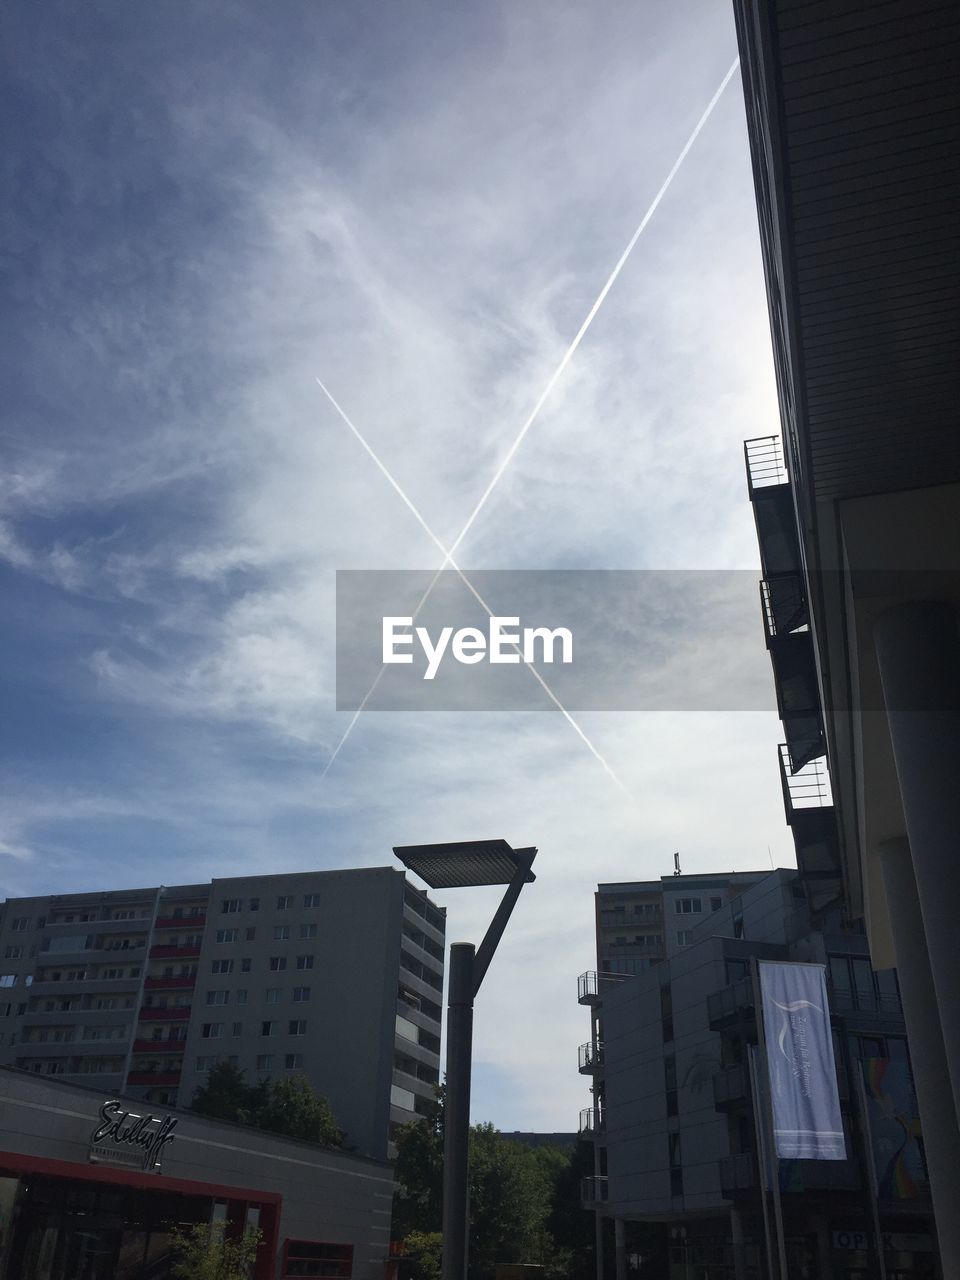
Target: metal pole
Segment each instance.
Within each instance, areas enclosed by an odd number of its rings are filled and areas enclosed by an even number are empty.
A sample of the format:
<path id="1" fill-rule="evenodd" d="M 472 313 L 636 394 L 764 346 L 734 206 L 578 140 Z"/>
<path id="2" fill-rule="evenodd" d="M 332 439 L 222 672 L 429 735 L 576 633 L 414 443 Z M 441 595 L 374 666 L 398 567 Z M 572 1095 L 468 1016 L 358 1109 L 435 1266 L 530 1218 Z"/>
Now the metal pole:
<path id="1" fill-rule="evenodd" d="M 861 1139 L 873 1226 L 880 1280 L 887 1280 L 887 1275 L 879 1209 L 879 1191 L 874 1160 L 873 1141 L 861 1062 L 857 1062 L 855 1066 L 858 1087 L 857 1091 L 860 1117 Z"/>
<path id="2" fill-rule="evenodd" d="M 765 1102 L 764 1110 L 770 1142 L 771 1174 L 775 1222 L 777 1239 L 780 1276 L 781 1280 L 790 1280 L 787 1265 L 785 1239 L 780 1184 L 780 1161 L 776 1146 L 776 1137 L 774 1128 L 768 1057 L 766 1044 L 758 960 L 754 956 L 751 963 L 760 1059 L 763 1075 L 762 1081 L 758 1081 L 759 1090 Z"/>
<path id="3" fill-rule="evenodd" d="M 748 1067 L 755 1121 L 761 1205 L 764 1227 L 766 1258 L 766 1269 L 768 1277 L 774 1277 L 775 1269 L 767 1192 L 767 1181 L 769 1166 L 767 1156 L 766 1121 L 761 1100 L 761 1094 L 757 1063 L 759 1053 L 755 1046 L 749 1046 L 747 1052 Z"/>
<path id="4" fill-rule="evenodd" d="M 442 1280 L 465 1280 L 467 1267 L 468 1229 L 468 1150 L 470 1105 L 475 947 L 468 943 L 458 943 L 450 946 L 444 1123 L 443 1199 L 442 1210 Z"/>

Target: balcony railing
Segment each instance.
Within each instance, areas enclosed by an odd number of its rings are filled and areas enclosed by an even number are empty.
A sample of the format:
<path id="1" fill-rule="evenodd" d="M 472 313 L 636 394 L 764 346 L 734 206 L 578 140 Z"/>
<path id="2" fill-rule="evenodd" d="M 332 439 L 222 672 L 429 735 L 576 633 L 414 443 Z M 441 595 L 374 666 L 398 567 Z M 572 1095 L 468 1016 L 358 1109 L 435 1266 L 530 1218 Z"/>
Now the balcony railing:
<path id="1" fill-rule="evenodd" d="M 603 1042 L 587 1042 L 579 1046 L 579 1073 L 588 1074 L 593 1073 L 603 1065 Z"/>
<path id="2" fill-rule="evenodd" d="M 783 743 L 779 745 L 779 765 L 788 824 L 794 812 L 801 810 L 826 808 L 833 805 L 832 789 L 826 759 L 822 757 L 811 761 L 799 769 L 794 769 L 788 745 Z"/>
<path id="3" fill-rule="evenodd" d="M 151 946 L 149 954 L 151 959 L 195 958 L 200 955 L 201 948 L 199 944 L 191 945 L 174 946 L 165 944 Z"/>
<path id="4" fill-rule="evenodd" d="M 195 974 L 187 976 L 150 976 L 145 979 L 144 985 L 146 990 L 173 989 L 189 989 L 195 987 L 197 979 Z"/>
<path id="5" fill-rule="evenodd" d="M 754 1002 L 752 981 L 748 978 L 744 978 L 707 996 L 708 1021 L 712 1029 L 737 1017 L 742 1013 L 752 1009 Z"/>
<path id="6" fill-rule="evenodd" d="M 803 1160 L 786 1162 L 781 1165 L 781 1189 L 785 1195 L 810 1191 L 856 1191 L 861 1187 L 856 1164 L 852 1160 L 838 1161 Z M 743 1192 L 754 1193 L 759 1185 L 758 1169 L 753 1153 L 743 1153 L 722 1158 L 719 1162 L 720 1181 L 722 1194 L 731 1197 Z"/>
<path id="7" fill-rule="evenodd" d="M 180 1071 L 131 1071 L 127 1078 L 127 1084 L 137 1086 L 174 1086 L 179 1084 L 181 1076 Z"/>
<path id="8" fill-rule="evenodd" d="M 184 1053 L 187 1039 L 183 1039 L 166 1039 L 160 1040 L 140 1039 L 134 1040 L 133 1049 L 134 1054 L 160 1054 L 164 1056 L 177 1053 Z"/>
<path id="9" fill-rule="evenodd" d="M 137 1016 L 140 1021 L 165 1021 L 188 1020 L 191 1014 L 191 1010 L 189 1006 L 163 1008 L 163 1007 L 142 1007 Z"/>
<path id="10" fill-rule="evenodd" d="M 604 1176 L 592 1176 L 581 1179 L 580 1190 L 581 1205 L 586 1208 L 595 1207 L 600 1204 L 605 1203 L 608 1199 L 608 1178 Z"/>
<path id="11" fill-rule="evenodd" d="M 612 985 L 625 981 L 631 975 L 616 973 L 588 971 L 578 976 L 578 1003 L 587 1005 L 593 1004 L 602 998 L 604 990 Z"/>
<path id="12" fill-rule="evenodd" d="M 744 452 L 749 492 L 751 496 L 756 489 L 789 483 L 784 460 L 780 436 L 768 436 L 744 441 Z"/>
<path id="13" fill-rule="evenodd" d="M 598 1117 L 593 1108 L 589 1107 L 580 1111 L 578 1132 L 582 1138 L 590 1139 L 605 1132 L 605 1119 L 602 1113 Z"/>
<path id="14" fill-rule="evenodd" d="M 804 580 L 800 572 L 783 572 L 760 579 L 760 593 L 767 644 L 782 636 L 807 628 L 809 619 Z"/>
<path id="15" fill-rule="evenodd" d="M 206 919 L 206 914 L 202 913 L 197 915 L 173 916 L 159 917 L 154 924 L 154 930 L 176 930 L 180 931 L 198 929 L 204 926 Z"/>

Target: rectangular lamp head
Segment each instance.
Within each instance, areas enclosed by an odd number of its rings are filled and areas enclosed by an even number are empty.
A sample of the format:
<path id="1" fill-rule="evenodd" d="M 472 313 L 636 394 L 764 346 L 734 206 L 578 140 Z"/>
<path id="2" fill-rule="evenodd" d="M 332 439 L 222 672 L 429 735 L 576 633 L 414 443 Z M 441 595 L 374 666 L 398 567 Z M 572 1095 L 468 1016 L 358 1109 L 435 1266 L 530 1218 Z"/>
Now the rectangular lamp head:
<path id="1" fill-rule="evenodd" d="M 522 860 L 504 839 L 395 847 L 393 852 L 404 865 L 434 889 L 504 884 L 508 884 L 514 879 Z M 529 883 L 536 878 L 529 869 L 524 880 Z"/>

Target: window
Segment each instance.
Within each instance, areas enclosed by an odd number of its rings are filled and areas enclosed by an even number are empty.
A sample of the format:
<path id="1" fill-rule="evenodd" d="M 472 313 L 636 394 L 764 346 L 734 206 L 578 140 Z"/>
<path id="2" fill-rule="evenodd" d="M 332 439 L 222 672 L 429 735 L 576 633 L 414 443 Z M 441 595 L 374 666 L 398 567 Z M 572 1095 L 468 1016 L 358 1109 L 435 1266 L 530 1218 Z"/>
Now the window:
<path id="1" fill-rule="evenodd" d="M 255 927 L 248 927 L 245 932 L 245 937 L 246 941 L 254 941 L 256 936 L 256 931 Z"/>
<path id="2" fill-rule="evenodd" d="M 17 959 L 22 958 L 24 950 L 22 945 L 9 945 L 5 947 L 4 958 L 9 959 Z"/>
<path id="3" fill-rule="evenodd" d="M 722 906 L 722 901 L 721 897 L 710 897 L 710 909 L 712 913 L 720 910 Z"/>
<path id="4" fill-rule="evenodd" d="M 196 1058 L 196 1071 L 201 1072 L 207 1071 L 218 1062 L 217 1055 L 201 1055 Z"/>
<path id="5" fill-rule="evenodd" d="M 676 939 L 678 947 L 685 947 L 690 945 L 692 941 L 692 930 L 676 930 Z"/>
<path id="6" fill-rule="evenodd" d="M 674 1116 L 678 1114 L 677 1077 L 676 1070 L 676 1057 L 672 1054 L 664 1055 L 664 1067 L 667 1116 Z"/>
<path id="7" fill-rule="evenodd" d="M 15 986 L 17 979 L 17 974 L 4 974 L 0 976 L 0 988 L 9 988 Z"/>
<path id="8" fill-rule="evenodd" d="M 310 955 L 298 955 L 296 959 L 296 966 L 298 970 L 312 970 L 314 966 L 314 957 L 311 953 Z"/>
<path id="9" fill-rule="evenodd" d="M 29 917 L 19 917 L 12 920 L 11 925 L 12 931 L 26 931 L 29 927 Z"/>
<path id="10" fill-rule="evenodd" d="M 277 910 L 286 910 L 291 908 L 293 904 L 293 895 L 279 895 L 276 900 L 276 906 Z"/>
<path id="11" fill-rule="evenodd" d="M 304 909 L 319 908 L 321 905 L 321 895 L 318 893 L 309 893 L 304 895 L 303 903 Z"/>
<path id="12" fill-rule="evenodd" d="M 310 987 L 295 987 L 293 990 L 293 1002 L 305 1002 L 310 1000 Z"/>
<path id="13" fill-rule="evenodd" d="M 233 972 L 234 966 L 234 959 L 219 959 L 213 961 L 211 967 L 211 971 L 214 975 L 223 974 L 229 974 Z"/>
<path id="14" fill-rule="evenodd" d="M 271 988 L 266 990 L 265 995 L 267 1004 L 278 1004 L 280 1001 L 281 993 L 281 989 L 277 988 Z"/>
<path id="15" fill-rule="evenodd" d="M 217 943 L 231 943 L 239 941 L 239 930 L 236 928 L 221 929 L 216 931 L 215 939 Z"/>
<path id="16" fill-rule="evenodd" d="M 318 935 L 318 927 L 316 923 L 304 923 L 299 926 L 299 936 L 301 940 L 310 939 L 315 939 Z"/>
<path id="17" fill-rule="evenodd" d="M 307 1026 L 306 1021 L 301 1019 L 289 1020 L 288 1029 L 288 1034 L 298 1036 L 306 1034 Z"/>
<path id="18" fill-rule="evenodd" d="M 242 1035 L 242 1022 L 233 1022 L 231 1033 L 232 1037 L 238 1037 Z"/>
<path id="19" fill-rule="evenodd" d="M 222 1038 L 223 1034 L 223 1023 L 218 1022 L 216 1023 L 206 1023 L 202 1024 L 202 1038 L 208 1038 L 213 1039 L 218 1038 Z"/>
<path id="20" fill-rule="evenodd" d="M 226 990 L 209 990 L 206 995 L 206 1002 L 208 1006 L 215 1005 L 226 1005 L 229 1001 L 229 992 Z"/>
<path id="21" fill-rule="evenodd" d="M 246 989 L 238 989 L 235 994 L 235 1003 L 238 1005 L 245 1005 L 247 1002 L 248 994 Z"/>
<path id="22" fill-rule="evenodd" d="M 241 973 L 247 973 L 251 972 L 252 962 L 250 958 L 241 958 Z"/>
<path id="23" fill-rule="evenodd" d="M 269 1037 L 276 1034 L 276 1022 L 269 1020 L 264 1020 L 261 1024 L 260 1036 Z"/>
<path id="24" fill-rule="evenodd" d="M 696 898 L 681 898 L 675 899 L 674 905 L 676 914 L 700 914 L 702 910 L 701 898 Z"/>
<path id="25" fill-rule="evenodd" d="M 282 1275 L 285 1280 L 289 1277 L 350 1277 L 352 1273 L 353 1245 L 348 1245 L 290 1239 L 285 1243 Z"/>
<path id="26" fill-rule="evenodd" d="M 289 940 L 290 936 L 290 925 L 275 925 L 273 931 L 273 940 Z"/>
<path id="27" fill-rule="evenodd" d="M 260 1071 L 266 1071 L 274 1069 L 276 1057 L 272 1054 L 263 1054 L 256 1057 L 256 1069 Z"/>
<path id="28" fill-rule="evenodd" d="M 303 1053 L 285 1054 L 284 1063 L 285 1070 L 298 1070 L 303 1068 Z"/>
<path id="29" fill-rule="evenodd" d="M 284 956 L 271 956 L 269 966 L 271 971 L 282 971 L 287 969 L 287 958 Z"/>
<path id="30" fill-rule="evenodd" d="M 252 897 L 249 901 L 249 911 L 258 911 L 260 906 L 260 897 Z"/>
<path id="31" fill-rule="evenodd" d="M 242 899 L 238 898 L 221 900 L 221 913 L 227 914 L 240 912 L 242 908 Z"/>

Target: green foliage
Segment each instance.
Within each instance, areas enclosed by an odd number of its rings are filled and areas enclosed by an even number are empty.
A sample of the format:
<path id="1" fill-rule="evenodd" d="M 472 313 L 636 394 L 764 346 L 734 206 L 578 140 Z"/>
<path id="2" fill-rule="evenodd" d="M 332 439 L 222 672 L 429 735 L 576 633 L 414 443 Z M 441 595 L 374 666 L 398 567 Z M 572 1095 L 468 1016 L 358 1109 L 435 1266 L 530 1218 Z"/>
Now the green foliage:
<path id="1" fill-rule="evenodd" d="M 442 1244 L 442 1236 L 440 1232 L 425 1232 L 411 1231 L 403 1241 L 403 1253 L 408 1262 L 403 1274 L 413 1280 L 439 1280 L 441 1272 Z"/>
<path id="2" fill-rule="evenodd" d="M 171 1246 L 176 1257 L 171 1273 L 175 1280 L 247 1280 L 251 1274 L 258 1246 L 263 1238 L 259 1230 L 237 1238 L 227 1238 L 220 1226 L 200 1222 L 186 1229 L 174 1226 L 170 1232 Z"/>
<path id="3" fill-rule="evenodd" d="M 469 1145 L 470 1226 L 469 1280 L 491 1280 L 497 1262 L 542 1264 L 546 1280 L 590 1280 L 592 1273 L 593 1216 L 582 1211 L 579 1200 L 580 1167 L 573 1168 L 575 1153 L 548 1147 L 532 1148 L 508 1138 L 489 1124 L 471 1126 Z M 396 1174 L 398 1189 L 394 1204 L 394 1236 L 404 1239 L 413 1280 L 435 1280 L 429 1250 L 412 1248 L 411 1240 L 441 1240 L 443 1131 L 442 1091 L 433 1114 L 401 1129 L 397 1136 Z"/>
<path id="4" fill-rule="evenodd" d="M 275 1080 L 264 1079 L 253 1085 L 247 1083 L 243 1072 L 226 1063 L 219 1063 L 210 1070 L 206 1084 L 195 1091 L 191 1110 L 210 1117 L 234 1121 L 279 1134 L 302 1139 L 328 1146 L 340 1146 L 344 1135 L 337 1125 L 327 1100 L 316 1093 L 307 1077 L 300 1072 Z"/>

